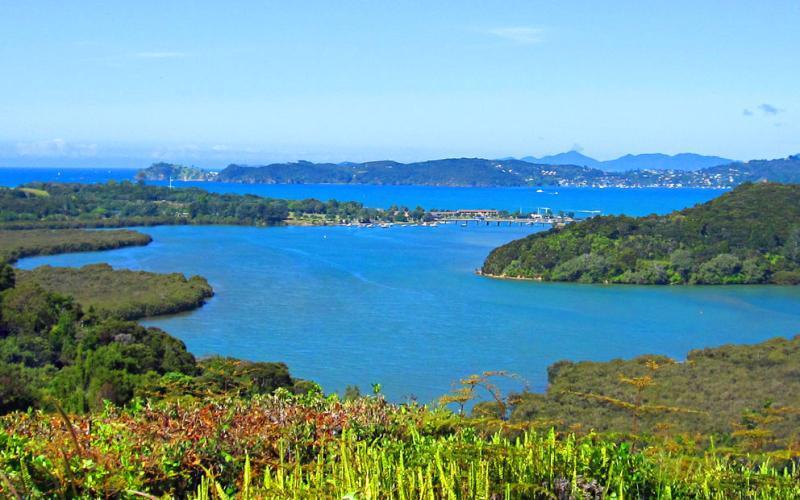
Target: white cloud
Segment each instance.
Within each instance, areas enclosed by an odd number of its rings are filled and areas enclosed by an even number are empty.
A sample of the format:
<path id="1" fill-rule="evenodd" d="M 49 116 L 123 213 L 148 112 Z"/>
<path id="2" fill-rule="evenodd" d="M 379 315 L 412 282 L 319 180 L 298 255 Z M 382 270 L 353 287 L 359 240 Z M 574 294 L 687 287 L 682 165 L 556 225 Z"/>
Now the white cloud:
<path id="1" fill-rule="evenodd" d="M 131 56 L 138 59 L 167 59 L 184 58 L 189 54 L 183 52 L 173 51 L 143 51 L 134 53 Z"/>
<path id="2" fill-rule="evenodd" d="M 16 151 L 20 156 L 43 157 L 92 157 L 97 155 L 98 148 L 96 144 L 78 144 L 70 143 L 60 138 L 50 140 L 31 142 L 21 142 L 16 144 Z"/>
<path id="3" fill-rule="evenodd" d="M 496 28 L 485 31 L 488 34 L 521 45 L 532 45 L 540 43 L 543 41 L 544 30 L 539 28 L 527 27 L 503 27 L 501 28 Z"/>

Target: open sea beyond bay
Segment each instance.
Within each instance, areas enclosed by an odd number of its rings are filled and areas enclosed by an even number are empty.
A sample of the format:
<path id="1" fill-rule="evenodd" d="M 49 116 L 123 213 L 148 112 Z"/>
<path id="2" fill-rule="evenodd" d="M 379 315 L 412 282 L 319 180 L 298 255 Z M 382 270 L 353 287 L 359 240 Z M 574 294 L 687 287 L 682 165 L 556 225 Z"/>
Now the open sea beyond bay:
<path id="1" fill-rule="evenodd" d="M 413 396 L 426 403 L 447 392 L 458 377 L 486 370 L 507 370 L 522 375 L 536 391 L 546 388 L 546 367 L 557 360 L 604 360 L 656 352 L 682 359 L 689 350 L 729 343 L 748 343 L 800 333 L 800 287 L 758 286 L 702 287 L 660 287 L 553 284 L 486 279 L 473 274 L 492 248 L 540 229 L 527 226 L 448 226 L 433 227 L 358 228 L 354 227 L 289 227 L 267 228 L 219 226 L 148 227 L 139 229 L 155 238 L 151 246 L 23 259 L 18 266 L 29 269 L 43 264 L 74 266 L 108 261 L 113 267 L 205 275 L 217 295 L 197 311 L 144 321 L 184 340 L 195 355 L 221 354 L 255 360 L 285 361 L 296 376 L 317 381 L 328 391 L 342 390 L 347 384 L 358 384 L 364 390 L 377 381 L 393 401 Z M 471 208 L 587 210 L 638 215 L 687 207 L 721 194 L 715 190 L 617 189 L 519 188 L 460 188 L 349 186 L 277 186 L 182 182 L 217 192 L 245 192 L 275 197 L 359 200 L 370 206 L 387 206 L 393 203 L 430 208 Z M 63 180 L 90 182 L 132 178 L 132 171 L 61 169 L 0 169 L 0 185 L 14 185 L 35 180 Z"/>

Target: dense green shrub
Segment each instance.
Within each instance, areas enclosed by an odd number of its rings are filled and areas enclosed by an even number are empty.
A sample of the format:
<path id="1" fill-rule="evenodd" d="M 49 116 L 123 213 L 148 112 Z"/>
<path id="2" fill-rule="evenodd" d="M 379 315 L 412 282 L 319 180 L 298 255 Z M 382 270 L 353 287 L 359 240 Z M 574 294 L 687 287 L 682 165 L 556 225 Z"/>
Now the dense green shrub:
<path id="1" fill-rule="evenodd" d="M 745 184 L 709 202 L 663 216 L 653 215 L 645 217 L 611 216 L 598 217 L 517 240 L 493 250 L 484 263 L 482 270 L 484 275 L 533 278 L 545 280 L 597 283 L 664 284 L 749 284 L 768 283 L 795 284 L 800 270 L 800 185 L 760 184 Z"/>
<path id="2" fill-rule="evenodd" d="M 791 446 L 800 436 L 800 336 L 791 339 L 777 338 L 755 345 L 730 345 L 693 351 L 689 353 L 685 362 L 675 362 L 663 356 L 648 355 L 629 360 L 614 360 L 607 362 L 557 362 L 548 369 L 548 388 L 545 394 L 522 393 L 512 411 L 512 419 L 517 421 L 540 420 L 559 423 L 562 429 L 577 427 L 614 432 L 631 432 L 635 420 L 641 432 L 653 433 L 662 428 L 674 433 L 697 432 L 728 442 L 740 431 L 743 416 L 751 411 L 763 412 L 766 421 L 758 430 L 769 437 L 769 446 Z M 648 377 L 640 394 L 629 381 Z M 636 408 L 637 397 L 641 406 Z"/>

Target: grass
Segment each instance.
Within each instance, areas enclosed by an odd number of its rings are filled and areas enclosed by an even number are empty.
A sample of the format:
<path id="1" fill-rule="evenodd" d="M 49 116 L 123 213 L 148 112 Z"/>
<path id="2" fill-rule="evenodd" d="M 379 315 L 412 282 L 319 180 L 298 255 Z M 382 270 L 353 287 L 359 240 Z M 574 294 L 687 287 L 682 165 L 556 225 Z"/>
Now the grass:
<path id="1" fill-rule="evenodd" d="M 155 404 L 135 404 L 126 410 L 108 406 L 103 413 L 79 417 L 35 412 L 9 415 L 0 420 L 0 468 L 4 476 L 2 492 L 8 495 L 12 487 L 21 497 L 131 497 L 138 496 L 202 498 L 579 498 L 584 496 L 618 498 L 792 498 L 800 496 L 799 472 L 789 463 L 772 462 L 762 456 L 731 457 L 713 450 L 670 449 L 662 444 L 637 444 L 591 433 L 581 436 L 492 421 L 463 418 L 443 409 L 392 405 L 373 397 L 344 402 L 316 395 L 294 396 L 279 391 L 276 395 L 246 400 L 234 397 Z"/>
<path id="2" fill-rule="evenodd" d="M 151 316 L 176 313 L 193 309 L 201 306 L 205 300 L 213 295 L 213 289 L 203 277 L 195 276 L 188 279 L 181 273 L 161 274 L 141 271 L 117 270 L 106 264 L 98 264 L 75 268 L 63 268 L 47 266 L 41 266 L 31 271 L 16 270 L 17 280 L 21 283 L 32 282 L 51 292 L 72 296 L 85 309 L 92 308 L 102 315 L 131 320 Z"/>

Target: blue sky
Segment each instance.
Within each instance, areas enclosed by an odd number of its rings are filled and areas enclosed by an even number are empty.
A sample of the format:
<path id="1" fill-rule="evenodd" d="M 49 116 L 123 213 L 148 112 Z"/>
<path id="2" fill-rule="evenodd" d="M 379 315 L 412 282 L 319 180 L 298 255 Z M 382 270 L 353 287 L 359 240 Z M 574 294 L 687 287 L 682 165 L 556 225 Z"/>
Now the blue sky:
<path id="1" fill-rule="evenodd" d="M 800 151 L 800 2 L 792 1 L 436 2 L 197 2 L 31 2 L 4 2 L 0 19 L 0 164 L 90 164 L 139 167 L 139 162 L 161 159 L 213 166 L 235 161 L 252 163 L 301 159 L 333 161 L 384 159 L 413 160 L 457 156 L 539 156 L 577 148 L 602 160 L 628 153 L 689 151 L 741 159 L 780 157 Z"/>

